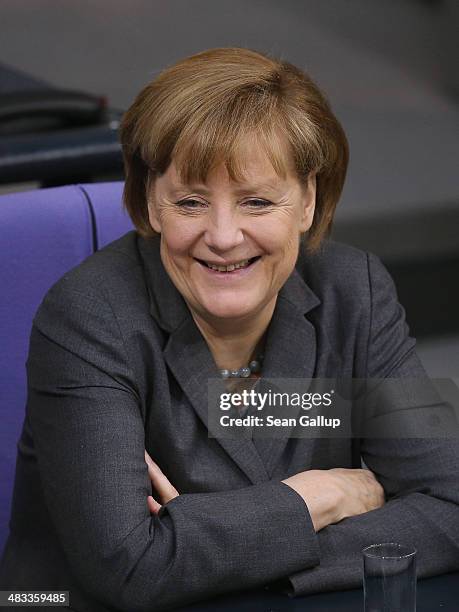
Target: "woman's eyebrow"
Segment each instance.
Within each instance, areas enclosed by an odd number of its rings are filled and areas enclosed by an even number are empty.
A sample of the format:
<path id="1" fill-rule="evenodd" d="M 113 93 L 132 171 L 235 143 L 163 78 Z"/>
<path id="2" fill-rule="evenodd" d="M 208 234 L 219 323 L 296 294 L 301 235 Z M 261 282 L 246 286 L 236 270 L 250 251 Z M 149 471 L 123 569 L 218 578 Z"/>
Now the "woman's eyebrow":
<path id="1" fill-rule="evenodd" d="M 238 187 L 233 190 L 235 193 L 240 194 L 252 193 L 261 192 L 270 192 L 279 193 L 283 191 L 282 187 L 280 184 L 269 181 L 251 184 L 242 184 Z"/>
<path id="2" fill-rule="evenodd" d="M 254 184 L 243 183 L 231 190 L 236 194 L 241 195 L 260 192 L 273 192 L 277 194 L 283 192 L 282 186 L 273 182 L 267 181 Z M 189 185 L 183 184 L 171 187 L 169 191 L 174 194 L 182 194 L 191 192 L 202 193 L 208 195 L 212 195 L 212 190 L 203 184 L 190 184 Z"/>
<path id="3" fill-rule="evenodd" d="M 198 192 L 206 194 L 210 194 L 212 192 L 205 185 L 201 184 L 180 184 L 175 186 L 172 186 L 167 190 L 171 193 L 175 195 L 184 194 L 192 192 Z"/>

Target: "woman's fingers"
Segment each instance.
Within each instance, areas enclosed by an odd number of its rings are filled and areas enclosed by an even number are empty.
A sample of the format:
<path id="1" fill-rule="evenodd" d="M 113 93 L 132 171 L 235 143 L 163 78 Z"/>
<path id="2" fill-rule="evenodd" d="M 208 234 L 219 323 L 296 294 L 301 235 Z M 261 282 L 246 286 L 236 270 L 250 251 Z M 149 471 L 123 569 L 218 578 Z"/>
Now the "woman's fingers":
<path id="1" fill-rule="evenodd" d="M 385 502 L 385 496 L 384 489 L 371 471 L 357 468 L 333 468 L 326 470 L 309 470 L 298 473 L 282 481 L 296 491 L 306 501 L 315 530 L 318 531 L 330 524 L 336 523 L 347 517 L 356 516 L 383 506 Z"/>
<path id="2" fill-rule="evenodd" d="M 178 491 L 173 486 L 168 479 L 163 473 L 157 464 L 152 460 L 146 450 L 145 452 L 145 460 L 147 464 L 149 476 L 154 488 L 158 494 L 161 502 L 164 504 L 179 495 Z"/>
<path id="3" fill-rule="evenodd" d="M 158 514 L 162 506 L 151 496 L 147 496 L 147 503 L 150 513 L 157 514 Z"/>

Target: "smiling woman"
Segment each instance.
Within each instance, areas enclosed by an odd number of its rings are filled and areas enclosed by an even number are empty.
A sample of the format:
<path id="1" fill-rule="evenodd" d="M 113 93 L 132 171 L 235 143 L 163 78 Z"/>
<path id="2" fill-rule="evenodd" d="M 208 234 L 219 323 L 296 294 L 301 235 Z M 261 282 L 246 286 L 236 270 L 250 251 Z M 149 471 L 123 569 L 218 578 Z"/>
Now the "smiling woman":
<path id="1" fill-rule="evenodd" d="M 154 612 L 226 592 L 269 585 L 294 595 L 361 586 L 361 549 L 376 542 L 402 542 L 418 548 L 418 577 L 458 569 L 459 455 L 457 440 L 419 437 L 418 422 L 447 413 L 419 362 L 392 279 L 377 256 L 330 240 L 328 236 L 346 172 L 348 153 L 345 135 L 321 92 L 305 73 L 290 64 L 244 48 L 212 49 L 183 60 L 167 69 L 141 91 L 122 121 L 121 134 L 126 170 L 124 201 L 136 229 L 110 244 L 61 278 L 48 292 L 34 319 L 29 351 L 27 415 L 20 441 L 10 535 L 0 567 L 0 589 L 69 590 L 71 609 L 99 612 L 114 610 Z M 212 379 L 232 391 L 243 376 L 245 384 L 264 385 L 268 379 L 404 379 L 396 417 L 407 439 L 366 437 L 348 438 L 267 436 L 237 439 L 210 436 L 210 419 L 219 408 L 208 391 Z M 309 430 L 328 423 L 321 414 L 307 423 Z M 411 379 L 421 380 L 422 397 L 408 387 Z M 385 411 L 392 410 L 393 398 L 383 397 Z M 279 411 L 280 427 L 291 426 Z"/>
<path id="2" fill-rule="evenodd" d="M 315 179 L 310 177 L 303 185 L 295 175 L 288 174 L 283 180 L 277 176 L 266 155 L 257 147 L 247 161 L 244 181 L 232 181 L 224 165 L 217 166 L 207 177 L 205 192 L 197 186 L 195 190 L 185 189 L 186 195 L 177 202 L 173 196 L 181 185 L 175 163 L 171 163 L 166 173 L 156 179 L 149 194 L 149 217 L 152 228 L 162 236 L 161 254 L 164 266 L 175 285 L 186 301 L 196 319 L 200 321 L 217 319 L 221 327 L 225 320 L 250 325 L 254 331 L 259 327 L 260 334 L 264 331 L 263 326 L 271 317 L 277 294 L 291 273 L 297 259 L 300 236 L 311 226 L 314 212 L 315 196 Z M 256 188 L 250 185 L 277 180 L 277 190 Z M 241 196 L 241 187 L 246 194 Z"/>
<path id="3" fill-rule="evenodd" d="M 126 164 L 125 204 L 140 234 L 147 238 L 155 233 L 161 235 L 161 258 L 166 271 L 185 300 L 220 369 L 236 369 L 250 360 L 263 344 L 263 336 L 272 317 L 278 293 L 294 269 L 302 235 L 306 251 L 314 252 L 330 229 L 333 215 L 343 185 L 348 159 L 347 140 L 323 95 L 307 75 L 294 66 L 246 49 L 229 48 L 206 51 L 185 60 L 165 71 L 141 92 L 123 119 L 121 135 Z"/>

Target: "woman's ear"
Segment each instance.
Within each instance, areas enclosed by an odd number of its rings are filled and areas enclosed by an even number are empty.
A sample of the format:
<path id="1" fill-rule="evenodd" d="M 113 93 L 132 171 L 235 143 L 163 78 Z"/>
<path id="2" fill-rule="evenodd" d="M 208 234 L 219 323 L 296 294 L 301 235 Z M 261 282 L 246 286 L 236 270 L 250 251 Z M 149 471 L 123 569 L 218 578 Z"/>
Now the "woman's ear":
<path id="1" fill-rule="evenodd" d="M 155 183 L 149 176 L 147 183 L 147 187 L 146 191 L 149 221 L 152 228 L 156 233 L 161 233 L 161 226 L 157 210 L 155 194 Z"/>
<path id="2" fill-rule="evenodd" d="M 302 233 L 308 231 L 312 224 L 314 215 L 316 198 L 316 172 L 311 172 L 308 177 L 307 182 L 303 188 L 302 211 L 300 226 L 300 230 Z"/>
<path id="3" fill-rule="evenodd" d="M 155 202 L 151 196 L 150 196 L 148 200 L 148 211 L 149 221 L 152 228 L 156 233 L 161 233 L 161 226 L 157 212 L 157 208 Z"/>

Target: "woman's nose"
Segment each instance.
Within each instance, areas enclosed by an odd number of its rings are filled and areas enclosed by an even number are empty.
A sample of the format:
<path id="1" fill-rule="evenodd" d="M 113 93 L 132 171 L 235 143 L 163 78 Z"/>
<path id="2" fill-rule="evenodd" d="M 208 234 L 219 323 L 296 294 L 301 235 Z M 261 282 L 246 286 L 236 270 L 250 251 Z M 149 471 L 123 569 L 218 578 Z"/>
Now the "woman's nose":
<path id="1" fill-rule="evenodd" d="M 207 226 L 205 230 L 204 239 L 207 246 L 212 249 L 220 251 L 228 251 L 244 242 L 244 237 L 242 229 L 238 221 L 238 216 L 233 213 L 233 211 L 226 209 L 221 209 L 218 211 L 213 211 L 213 214 L 209 215 Z"/>

